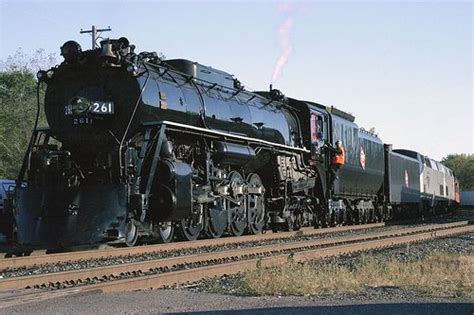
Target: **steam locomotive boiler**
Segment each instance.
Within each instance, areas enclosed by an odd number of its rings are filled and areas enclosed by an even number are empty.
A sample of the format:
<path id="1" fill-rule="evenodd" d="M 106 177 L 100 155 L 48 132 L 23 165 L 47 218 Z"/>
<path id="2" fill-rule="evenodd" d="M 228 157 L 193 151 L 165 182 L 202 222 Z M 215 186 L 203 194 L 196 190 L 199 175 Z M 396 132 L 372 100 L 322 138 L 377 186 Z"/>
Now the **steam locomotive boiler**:
<path id="1" fill-rule="evenodd" d="M 194 240 L 200 237 L 218 238 L 224 235 L 240 236 L 244 233 L 256 234 L 267 228 L 274 230 L 297 230 L 304 225 L 325 226 L 346 223 L 359 223 L 391 219 L 391 198 L 402 205 L 408 187 L 400 187 L 409 180 L 400 181 L 398 171 L 406 159 L 395 159 L 392 151 L 376 136 L 359 128 L 350 114 L 312 102 L 285 97 L 280 91 L 253 92 L 246 90 L 238 80 L 228 73 L 184 59 L 165 60 L 150 52 L 137 53 L 126 38 L 102 40 L 100 48 L 83 51 L 78 43 L 69 40 L 60 48 L 64 60 L 59 66 L 37 73 L 38 81 L 47 85 L 43 108 L 50 128 L 35 128 L 17 181 L 12 209 L 17 241 L 21 244 L 61 247 L 109 242 L 134 246 L 140 237 L 169 242 L 175 239 Z M 336 141 L 342 141 L 346 150 L 346 164 L 339 170 L 334 169 L 331 160 Z M 421 176 L 410 173 L 417 169 L 412 167 L 402 176 Z M 410 203 L 416 207 L 418 201 L 411 198 Z M 412 180 L 410 189 L 418 183 Z M 391 186 L 392 178 L 398 185 Z"/>

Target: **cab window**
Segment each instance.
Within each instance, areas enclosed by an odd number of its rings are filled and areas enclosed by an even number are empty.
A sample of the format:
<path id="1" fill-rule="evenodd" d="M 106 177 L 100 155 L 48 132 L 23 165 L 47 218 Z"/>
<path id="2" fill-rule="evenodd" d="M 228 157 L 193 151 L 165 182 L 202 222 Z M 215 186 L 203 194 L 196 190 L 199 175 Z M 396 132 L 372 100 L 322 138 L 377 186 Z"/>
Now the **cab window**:
<path id="1" fill-rule="evenodd" d="M 310 127 L 311 137 L 311 141 L 312 143 L 317 142 L 322 140 L 323 134 L 323 123 L 322 116 L 312 112 L 311 116 Z"/>

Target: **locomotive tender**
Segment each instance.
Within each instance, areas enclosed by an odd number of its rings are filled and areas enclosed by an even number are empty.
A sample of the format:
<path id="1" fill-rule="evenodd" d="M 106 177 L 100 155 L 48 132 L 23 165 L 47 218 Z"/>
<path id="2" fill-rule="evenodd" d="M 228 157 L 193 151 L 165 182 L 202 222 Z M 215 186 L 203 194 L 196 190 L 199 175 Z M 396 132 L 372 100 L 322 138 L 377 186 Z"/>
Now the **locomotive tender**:
<path id="1" fill-rule="evenodd" d="M 75 41 L 66 42 L 61 48 L 64 63 L 49 70 L 38 72 L 38 80 L 47 84 L 44 107 L 49 126 L 46 130 L 35 128 L 17 183 L 13 208 L 17 241 L 22 244 L 64 246 L 108 242 L 123 242 L 132 247 L 139 237 L 157 238 L 166 243 L 177 238 L 191 241 L 200 237 L 218 238 L 225 234 L 259 233 L 267 226 L 273 230 L 296 230 L 305 225 L 321 226 L 387 220 L 397 211 L 430 211 L 434 207 L 448 207 L 448 191 L 427 203 L 421 200 L 431 198 L 430 191 L 419 189 L 426 181 L 423 172 L 425 158 L 415 152 L 393 151 L 376 136 L 359 128 L 350 114 L 312 102 L 285 97 L 280 91 L 271 89 L 267 92 L 252 92 L 245 90 L 238 80 L 228 73 L 183 59 L 165 60 L 150 52 L 136 53 L 126 38 L 101 41 L 101 47 L 83 52 Z M 346 164 L 337 172 L 331 171 L 331 149 L 339 139 L 346 150 Z M 443 167 L 443 185 L 454 193 L 455 178 L 451 171 Z"/>

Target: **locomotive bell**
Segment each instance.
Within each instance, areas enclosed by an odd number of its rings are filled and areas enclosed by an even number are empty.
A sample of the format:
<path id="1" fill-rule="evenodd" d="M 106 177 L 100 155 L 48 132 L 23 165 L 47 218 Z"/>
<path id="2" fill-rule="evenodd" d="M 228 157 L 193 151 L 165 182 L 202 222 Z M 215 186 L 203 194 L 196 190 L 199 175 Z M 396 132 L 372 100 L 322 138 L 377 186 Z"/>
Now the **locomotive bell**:
<path id="1" fill-rule="evenodd" d="M 102 48 L 101 57 L 109 59 L 116 59 L 117 57 L 113 51 L 113 47 L 111 43 L 109 42 L 102 42 Z"/>

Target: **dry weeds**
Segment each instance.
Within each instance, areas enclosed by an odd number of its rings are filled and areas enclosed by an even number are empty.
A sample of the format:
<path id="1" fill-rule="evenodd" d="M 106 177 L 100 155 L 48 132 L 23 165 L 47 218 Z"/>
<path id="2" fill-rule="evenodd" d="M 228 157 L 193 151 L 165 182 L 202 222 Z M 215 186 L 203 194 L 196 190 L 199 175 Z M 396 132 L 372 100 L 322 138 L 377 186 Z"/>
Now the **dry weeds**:
<path id="1" fill-rule="evenodd" d="M 283 266 L 263 267 L 248 271 L 244 274 L 242 284 L 244 290 L 248 293 L 258 295 L 327 295 L 331 294 L 364 293 L 370 288 L 387 287 L 395 287 L 427 296 L 452 296 L 474 298 L 474 260 L 472 255 L 435 254 L 421 260 L 409 262 L 401 262 L 394 259 L 386 261 L 379 261 L 372 256 L 365 254 L 357 265 L 352 268 L 326 262 L 297 263 L 291 262 Z"/>

